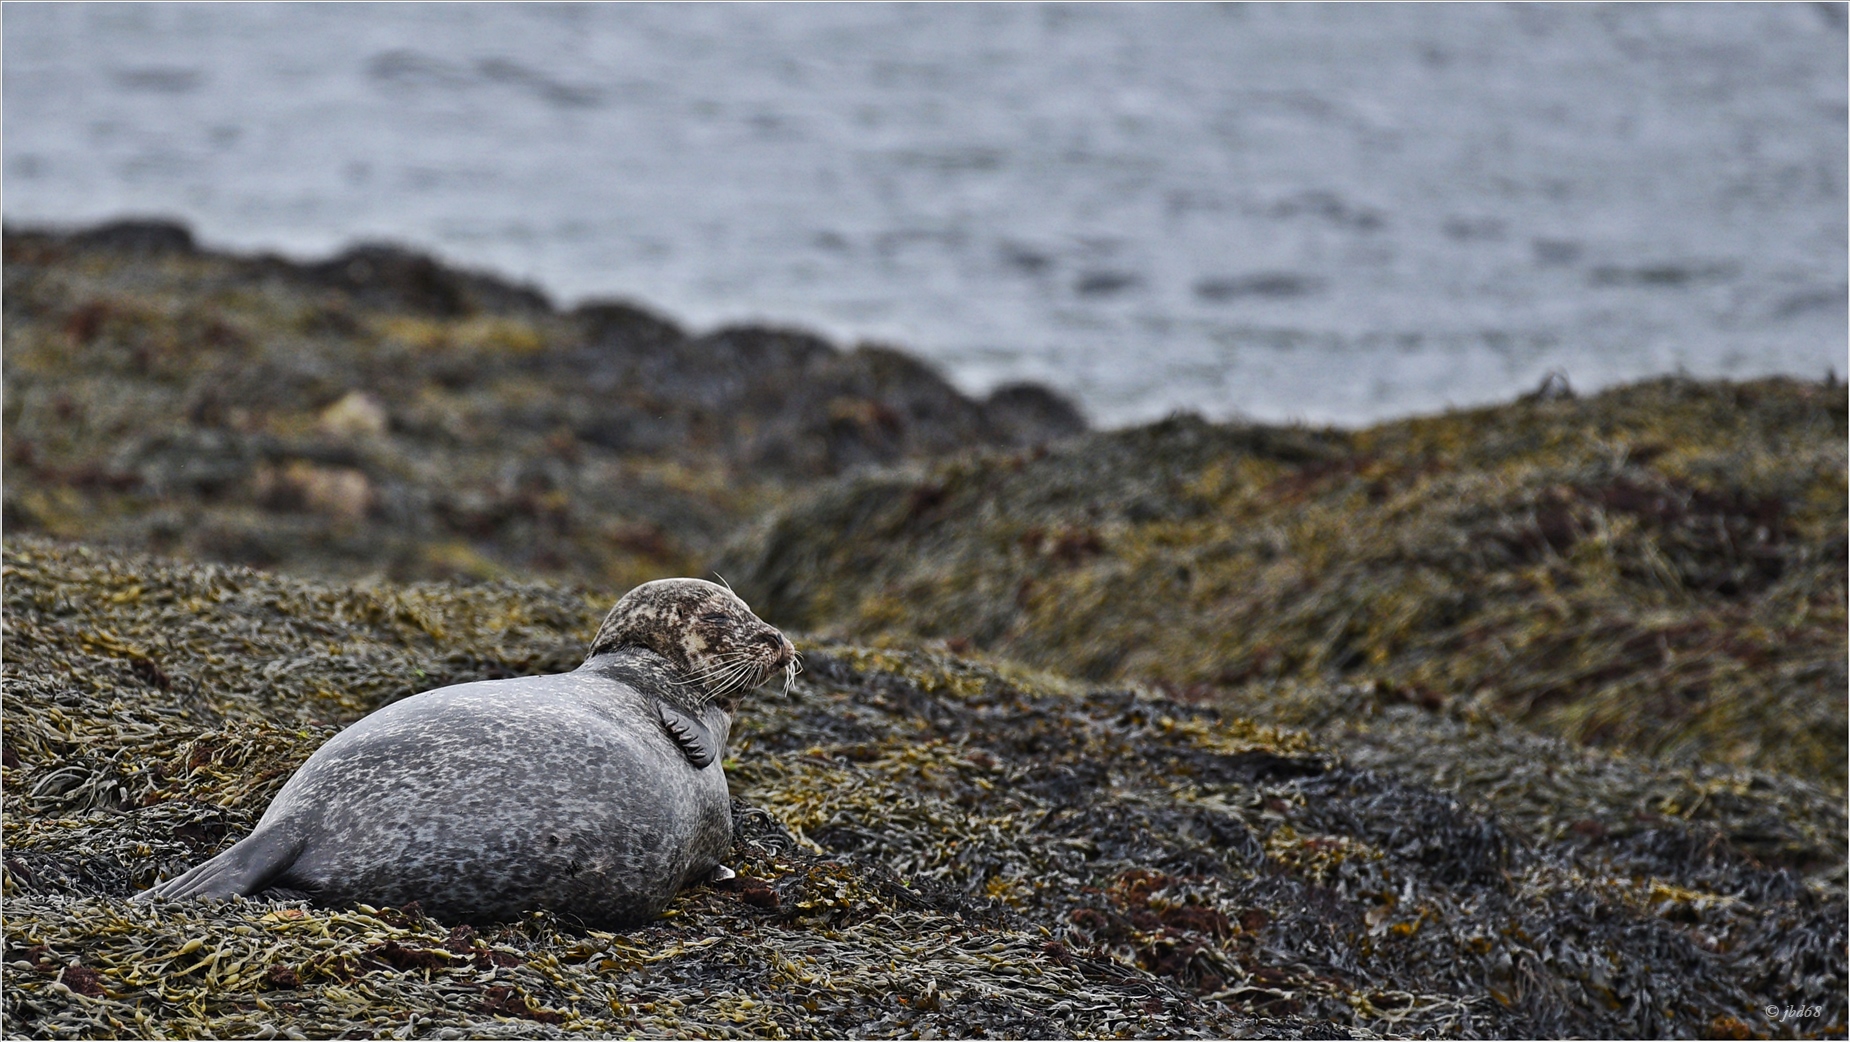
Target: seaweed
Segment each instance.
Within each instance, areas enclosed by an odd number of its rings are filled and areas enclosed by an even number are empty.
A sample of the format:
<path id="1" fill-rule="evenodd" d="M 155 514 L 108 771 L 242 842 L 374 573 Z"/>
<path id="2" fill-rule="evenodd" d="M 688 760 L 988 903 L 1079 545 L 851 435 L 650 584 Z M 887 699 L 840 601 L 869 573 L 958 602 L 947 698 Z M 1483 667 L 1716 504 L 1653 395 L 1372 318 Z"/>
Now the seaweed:
<path id="1" fill-rule="evenodd" d="M 1270 722 L 1139 686 L 1105 685 L 929 649 L 801 640 L 810 667 L 787 698 L 767 692 L 748 703 L 726 765 L 734 794 L 736 880 L 683 892 L 660 923 L 621 935 L 587 930 L 539 912 L 515 923 L 438 923 L 415 908 L 317 908 L 279 893 L 262 899 L 129 905 L 129 894 L 236 841 L 290 770 L 341 725 L 394 698 L 445 682 L 570 668 L 604 605 L 584 592 L 521 584 L 344 585 L 9 536 L 5 556 L 5 1032 L 34 1037 L 559 1037 L 567 1034 L 730 1037 L 1052 1037 L 1691 1036 L 1844 1032 L 1847 930 L 1842 800 L 1783 775 L 1717 766 L 1685 767 L 1587 750 L 1485 718 L 1455 719 L 1348 687 L 1293 681 Z M 1764 1011 L 1804 1005 L 1820 1016 L 1794 1021 Z"/>
<path id="2" fill-rule="evenodd" d="M 793 497 L 732 542 L 715 565 L 775 624 L 854 640 L 885 639 L 983 652 L 1094 681 L 1154 683 L 1175 696 L 1266 714 L 1281 683 L 1348 684 L 1438 714 L 1497 713 L 1551 735 L 1675 760 L 1771 768 L 1845 787 L 1846 388 L 1776 378 L 1740 384 L 1664 378 L 1581 398 L 1554 395 L 1349 431 L 1241 426 L 1180 417 L 1138 429 L 1094 433 L 1033 451 L 979 455 L 842 478 Z"/>
<path id="3" fill-rule="evenodd" d="M 599 301 L 561 312 L 536 291 L 389 246 L 363 245 L 318 263 L 201 250 L 182 226 L 131 221 L 73 232 L 5 230 L 5 522 L 8 529 L 232 563 L 351 578 L 382 574 L 396 579 L 550 577 L 623 587 L 663 574 L 690 573 L 745 519 L 814 477 L 981 445 L 1023 446 L 1085 429 L 1077 409 L 1045 388 L 1018 386 L 981 401 L 963 395 L 927 366 L 895 350 L 865 344 L 845 351 L 815 336 L 787 330 L 735 326 L 696 336 L 636 306 Z"/>

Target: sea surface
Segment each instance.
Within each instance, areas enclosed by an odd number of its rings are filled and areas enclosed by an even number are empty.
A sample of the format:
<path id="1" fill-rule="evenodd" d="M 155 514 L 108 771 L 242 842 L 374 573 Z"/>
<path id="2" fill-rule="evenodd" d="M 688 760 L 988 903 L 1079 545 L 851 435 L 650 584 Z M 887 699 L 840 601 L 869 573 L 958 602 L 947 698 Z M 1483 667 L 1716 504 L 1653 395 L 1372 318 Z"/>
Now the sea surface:
<path id="1" fill-rule="evenodd" d="M 321 257 L 358 240 L 393 240 L 539 285 L 559 302 L 626 297 L 699 329 L 748 319 L 897 344 L 931 359 L 967 391 L 1032 378 L 1071 392 L 1099 424 L 1137 422 L 1187 408 L 1210 416 L 1348 423 L 1508 398 L 1560 370 L 1579 391 L 1652 374 L 1821 376 L 1846 367 L 1846 21 L 1843 4 L 1549 6 L 1403 5 L 46 5 L 7 3 L 3 15 L 3 217 L 12 224 L 71 224 L 129 215 L 176 216 L 211 246 Z"/>

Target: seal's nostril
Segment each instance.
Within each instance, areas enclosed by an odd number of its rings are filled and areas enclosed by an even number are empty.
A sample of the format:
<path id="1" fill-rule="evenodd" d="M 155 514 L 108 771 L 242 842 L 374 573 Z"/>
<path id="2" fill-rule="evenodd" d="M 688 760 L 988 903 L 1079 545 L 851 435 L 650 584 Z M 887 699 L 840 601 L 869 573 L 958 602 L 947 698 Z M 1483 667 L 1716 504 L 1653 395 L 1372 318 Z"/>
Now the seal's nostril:
<path id="1" fill-rule="evenodd" d="M 774 631 L 768 631 L 761 634 L 757 637 L 758 642 L 765 644 L 775 649 L 781 650 L 784 643 L 784 638 L 778 633 Z"/>

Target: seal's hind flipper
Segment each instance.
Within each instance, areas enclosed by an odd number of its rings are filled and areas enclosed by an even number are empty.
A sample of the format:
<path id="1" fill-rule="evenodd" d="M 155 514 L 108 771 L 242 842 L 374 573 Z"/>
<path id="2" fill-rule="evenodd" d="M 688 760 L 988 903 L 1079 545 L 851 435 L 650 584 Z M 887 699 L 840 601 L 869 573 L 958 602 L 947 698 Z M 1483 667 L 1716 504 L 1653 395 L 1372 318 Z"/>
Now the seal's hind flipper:
<path id="1" fill-rule="evenodd" d="M 294 863 L 302 845 L 300 841 L 289 838 L 272 829 L 256 832 L 215 857 L 174 878 L 136 895 L 133 900 L 137 903 L 146 903 L 153 900 L 197 897 L 214 899 L 255 894 L 263 890 Z"/>
<path id="2" fill-rule="evenodd" d="M 678 707 L 664 701 L 658 703 L 660 718 L 665 730 L 681 749 L 688 760 L 696 769 L 702 769 L 714 762 L 718 755 L 718 746 L 708 728 L 698 719 Z"/>

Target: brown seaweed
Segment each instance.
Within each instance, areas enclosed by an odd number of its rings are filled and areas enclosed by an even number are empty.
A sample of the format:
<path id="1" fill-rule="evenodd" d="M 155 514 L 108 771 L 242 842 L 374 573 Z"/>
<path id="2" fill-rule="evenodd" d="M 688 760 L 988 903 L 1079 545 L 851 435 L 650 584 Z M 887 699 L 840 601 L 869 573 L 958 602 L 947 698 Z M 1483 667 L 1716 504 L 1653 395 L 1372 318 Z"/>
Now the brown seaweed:
<path id="1" fill-rule="evenodd" d="M 1278 685 L 1301 681 L 1366 686 L 1382 704 L 1409 703 L 1437 713 L 1501 713 L 1549 734 L 1675 760 L 1773 768 L 1844 789 L 1846 761 L 1846 388 L 1778 379 L 1732 385 L 1669 378 L 1577 398 L 1553 397 L 1402 421 L 1354 432 L 1211 424 L 1185 417 L 1131 430 L 1096 433 L 1033 452 L 975 457 L 842 479 L 792 501 L 731 546 L 717 566 L 772 623 L 859 640 L 941 641 L 1100 682 L 1146 681 L 1185 699 L 1218 701 L 1244 713 L 1270 713 Z"/>
<path id="2" fill-rule="evenodd" d="M 385 246 L 361 246 L 318 264 L 201 251 L 180 226 L 135 221 L 65 234 L 6 229 L 4 309 L 5 527 L 221 562 L 353 578 L 565 577 L 623 588 L 652 577 L 692 572 L 735 527 L 796 484 L 855 466 L 896 462 L 973 447 L 1025 445 L 1085 429 L 1077 409 L 1045 389 L 1024 384 L 971 400 L 918 360 L 876 344 L 844 349 L 796 330 L 732 326 L 696 336 L 635 305 L 598 301 L 560 312 L 536 291 Z"/>
<path id="3" fill-rule="evenodd" d="M 555 1037 L 567 1034 L 729 1037 L 1684 1036 L 1842 1033 L 1845 1023 L 1844 813 L 1840 798 L 1778 774 L 1711 766 L 1679 767 L 1588 751 L 1498 722 L 1441 716 L 1356 689 L 1302 684 L 1281 694 L 1303 726 L 1262 722 L 1133 687 L 1098 685 L 927 651 L 807 642 L 808 671 L 788 699 L 768 693 L 750 703 L 727 764 L 735 795 L 737 881 L 684 892 L 661 923 L 623 935 L 587 931 L 543 915 L 508 924 L 432 922 L 416 909 L 316 908 L 288 900 L 130 906 L 128 895 L 238 839 L 289 771 L 337 726 L 390 699 L 448 681 L 569 668 L 599 615 L 586 595 L 536 585 L 342 586 L 12 537 L 5 560 L 5 1033 L 38 1037 Z"/>

